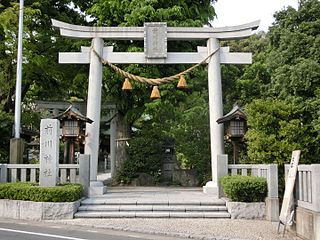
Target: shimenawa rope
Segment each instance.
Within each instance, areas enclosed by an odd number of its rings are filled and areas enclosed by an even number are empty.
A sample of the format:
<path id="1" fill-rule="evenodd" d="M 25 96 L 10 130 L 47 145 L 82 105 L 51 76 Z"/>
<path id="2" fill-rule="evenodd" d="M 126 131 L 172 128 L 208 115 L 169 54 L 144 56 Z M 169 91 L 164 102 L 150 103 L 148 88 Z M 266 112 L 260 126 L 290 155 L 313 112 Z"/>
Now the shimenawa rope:
<path id="1" fill-rule="evenodd" d="M 219 49 L 219 48 L 216 49 L 211 53 L 203 60 L 200 62 L 181 72 L 177 74 L 168 77 L 158 78 L 147 78 L 135 75 L 127 72 L 123 70 L 106 60 L 101 57 L 91 45 L 92 50 L 104 65 L 107 65 L 115 71 L 121 75 L 131 80 L 133 80 L 144 83 L 147 83 L 151 85 L 158 85 L 170 82 L 179 79 L 180 76 L 186 74 L 190 72 L 197 67 L 204 63 L 216 53 Z"/>

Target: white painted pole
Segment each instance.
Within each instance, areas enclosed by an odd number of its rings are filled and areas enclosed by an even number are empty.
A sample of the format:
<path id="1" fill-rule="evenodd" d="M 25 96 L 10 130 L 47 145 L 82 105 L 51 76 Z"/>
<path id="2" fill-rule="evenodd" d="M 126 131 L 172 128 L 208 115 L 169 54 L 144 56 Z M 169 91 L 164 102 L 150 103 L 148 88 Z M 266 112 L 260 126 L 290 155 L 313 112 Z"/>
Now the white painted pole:
<path id="1" fill-rule="evenodd" d="M 89 81 L 88 91 L 87 108 L 87 117 L 93 120 L 93 123 L 90 124 L 86 123 L 86 135 L 85 154 L 90 154 L 90 181 L 96 181 L 97 179 L 98 162 L 99 144 L 100 123 L 101 101 L 102 72 L 102 64 L 98 56 L 91 50 L 90 60 Z M 104 43 L 102 38 L 94 38 L 92 41 L 92 45 L 96 52 L 102 57 Z"/>
<path id="2" fill-rule="evenodd" d="M 223 125 L 216 122 L 217 119 L 223 116 L 222 88 L 221 80 L 220 59 L 220 50 L 218 50 L 211 58 L 208 64 L 208 80 L 209 102 L 210 131 L 211 157 L 212 181 L 208 182 L 204 188 L 204 192 L 215 195 L 215 196 L 219 197 L 219 190 L 218 181 L 219 173 L 218 160 L 218 156 L 224 153 L 223 129 Z M 208 55 L 221 46 L 219 46 L 219 40 L 214 38 L 210 38 L 207 43 L 208 51 Z"/>
<path id="3" fill-rule="evenodd" d="M 23 28 L 23 13 L 24 1 L 20 0 L 19 9 L 19 20 L 18 39 L 17 60 L 16 82 L 15 103 L 15 113 L 14 124 L 15 132 L 14 137 L 16 138 L 20 138 L 20 132 L 21 112 L 21 95 L 22 75 L 22 48 Z"/>

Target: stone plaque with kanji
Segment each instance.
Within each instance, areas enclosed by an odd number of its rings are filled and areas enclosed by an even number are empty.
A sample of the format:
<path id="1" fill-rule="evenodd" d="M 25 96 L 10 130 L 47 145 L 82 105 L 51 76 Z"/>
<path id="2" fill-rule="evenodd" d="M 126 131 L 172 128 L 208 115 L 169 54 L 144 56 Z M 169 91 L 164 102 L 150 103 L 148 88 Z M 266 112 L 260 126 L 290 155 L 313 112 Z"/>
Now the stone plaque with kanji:
<path id="1" fill-rule="evenodd" d="M 59 137 L 60 125 L 59 120 L 55 119 L 42 119 L 40 127 L 40 186 L 47 187 L 51 187 L 56 186 L 58 178 L 59 158 Z"/>
<path id="2" fill-rule="evenodd" d="M 144 28 L 144 49 L 146 58 L 166 58 L 167 56 L 167 27 L 166 23 L 162 23 L 161 22 L 157 23 L 145 23 Z"/>

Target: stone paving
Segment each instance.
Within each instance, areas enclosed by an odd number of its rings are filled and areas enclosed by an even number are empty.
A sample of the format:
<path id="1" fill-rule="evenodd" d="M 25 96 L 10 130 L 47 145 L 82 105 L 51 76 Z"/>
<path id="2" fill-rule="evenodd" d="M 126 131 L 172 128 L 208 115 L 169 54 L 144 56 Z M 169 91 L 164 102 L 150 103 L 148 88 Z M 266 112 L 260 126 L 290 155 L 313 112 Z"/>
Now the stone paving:
<path id="1" fill-rule="evenodd" d="M 87 199 L 83 202 L 111 202 L 118 201 L 131 203 L 142 204 L 146 202 L 179 204 L 179 203 L 183 204 L 187 202 L 202 205 L 206 205 L 206 203 L 225 203 L 220 199 L 216 199 L 209 195 L 203 193 L 201 188 L 194 188 L 172 187 L 108 187 L 107 193 L 101 196 L 93 198 Z"/>

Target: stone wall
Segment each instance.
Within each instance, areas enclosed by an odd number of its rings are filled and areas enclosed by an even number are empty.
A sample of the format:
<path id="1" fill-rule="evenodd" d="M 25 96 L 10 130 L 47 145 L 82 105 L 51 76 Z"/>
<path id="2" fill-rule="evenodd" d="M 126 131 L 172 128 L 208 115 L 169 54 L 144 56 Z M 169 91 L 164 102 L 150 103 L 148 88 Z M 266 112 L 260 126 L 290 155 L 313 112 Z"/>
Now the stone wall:
<path id="1" fill-rule="evenodd" d="M 32 220 L 36 221 L 45 220 L 70 219 L 73 219 L 74 214 L 77 210 L 80 205 L 80 200 L 73 202 L 64 202 L 60 203 L 46 202 L 36 202 L 28 201 L 14 200 L 0 199 L 0 218 L 6 218 L 22 220 Z"/>

